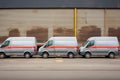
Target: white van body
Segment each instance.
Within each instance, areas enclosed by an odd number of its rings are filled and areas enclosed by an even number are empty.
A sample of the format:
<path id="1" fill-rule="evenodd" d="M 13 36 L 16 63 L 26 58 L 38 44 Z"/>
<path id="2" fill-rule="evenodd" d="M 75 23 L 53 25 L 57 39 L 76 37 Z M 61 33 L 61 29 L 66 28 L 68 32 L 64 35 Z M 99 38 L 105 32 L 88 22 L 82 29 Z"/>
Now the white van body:
<path id="1" fill-rule="evenodd" d="M 28 57 L 32 57 L 35 53 L 36 55 L 36 49 L 37 51 L 36 46 L 36 38 L 34 37 L 11 37 L 7 38 L 1 45 L 0 50 L 0 56 L 2 57 L 16 55 L 20 55 L 24 56 L 28 58 Z M 3 54 L 4 52 L 4 56 Z"/>
<path id="2" fill-rule="evenodd" d="M 71 58 L 75 56 L 78 52 L 78 46 L 76 37 L 51 37 L 43 46 L 39 48 L 38 54 L 45 58 L 49 56 L 67 56 Z"/>
<path id="3" fill-rule="evenodd" d="M 114 57 L 114 56 L 119 54 L 119 50 L 118 52 L 119 48 L 119 43 L 117 37 L 90 37 L 87 41 L 87 43 L 86 41 L 82 47 L 80 47 L 80 55 L 82 55 L 84 57 L 88 57 L 96 55 L 99 56 L 105 56 Z"/>

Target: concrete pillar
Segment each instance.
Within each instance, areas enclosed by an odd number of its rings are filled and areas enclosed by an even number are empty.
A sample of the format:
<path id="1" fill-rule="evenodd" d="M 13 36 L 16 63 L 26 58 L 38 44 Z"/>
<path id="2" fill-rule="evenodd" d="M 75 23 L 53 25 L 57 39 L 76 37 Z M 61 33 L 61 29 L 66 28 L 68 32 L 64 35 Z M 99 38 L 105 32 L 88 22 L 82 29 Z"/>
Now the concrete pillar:
<path id="1" fill-rule="evenodd" d="M 20 33 L 20 37 L 21 36 L 25 37 L 26 35 L 26 30 L 21 28 L 20 30 L 19 28 Z"/>
<path id="2" fill-rule="evenodd" d="M 104 31 L 103 29 L 104 33 L 104 36 L 108 36 L 108 32 L 107 19 L 107 12 L 105 8 L 104 13 Z"/>
<path id="3" fill-rule="evenodd" d="M 49 27 L 48 28 L 48 38 L 53 37 L 53 26 Z"/>
<path id="4" fill-rule="evenodd" d="M 104 36 L 104 26 L 102 26 L 101 29 L 101 36 Z"/>

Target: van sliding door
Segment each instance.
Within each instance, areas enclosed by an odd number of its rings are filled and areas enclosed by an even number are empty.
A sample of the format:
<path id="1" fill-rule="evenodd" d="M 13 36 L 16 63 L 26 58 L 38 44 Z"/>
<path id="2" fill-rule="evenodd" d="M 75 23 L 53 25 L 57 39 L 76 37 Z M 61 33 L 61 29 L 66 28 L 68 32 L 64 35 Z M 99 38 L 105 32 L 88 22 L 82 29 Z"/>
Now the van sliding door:
<path id="1" fill-rule="evenodd" d="M 63 41 L 55 41 L 55 55 L 58 56 L 65 56 L 67 53 L 68 49 L 66 45 L 64 44 L 67 44 Z"/>

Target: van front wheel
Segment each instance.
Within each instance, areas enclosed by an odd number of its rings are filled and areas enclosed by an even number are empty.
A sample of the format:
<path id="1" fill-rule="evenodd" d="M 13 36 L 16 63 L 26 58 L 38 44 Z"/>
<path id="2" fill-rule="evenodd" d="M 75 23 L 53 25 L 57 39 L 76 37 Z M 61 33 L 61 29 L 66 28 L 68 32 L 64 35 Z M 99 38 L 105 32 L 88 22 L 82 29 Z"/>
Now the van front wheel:
<path id="1" fill-rule="evenodd" d="M 42 55 L 43 58 L 48 58 L 48 56 L 49 56 L 47 52 L 44 52 Z"/>
<path id="2" fill-rule="evenodd" d="M 91 54 L 87 52 L 85 55 L 85 58 L 90 58 L 91 56 Z"/>
<path id="3" fill-rule="evenodd" d="M 24 54 L 25 59 L 26 58 L 30 58 L 31 56 L 32 55 L 28 52 Z"/>
<path id="4" fill-rule="evenodd" d="M 0 53 L 0 58 L 2 59 L 6 57 L 7 56 L 3 53 Z"/>

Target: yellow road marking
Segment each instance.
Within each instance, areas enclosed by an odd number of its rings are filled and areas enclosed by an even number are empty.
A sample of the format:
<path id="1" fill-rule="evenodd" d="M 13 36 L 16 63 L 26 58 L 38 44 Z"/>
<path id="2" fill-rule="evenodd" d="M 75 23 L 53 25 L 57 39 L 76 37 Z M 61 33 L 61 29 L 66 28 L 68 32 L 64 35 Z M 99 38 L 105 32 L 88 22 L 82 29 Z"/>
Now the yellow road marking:
<path id="1" fill-rule="evenodd" d="M 54 61 L 59 62 L 63 62 L 65 60 L 61 59 L 57 59 Z"/>

